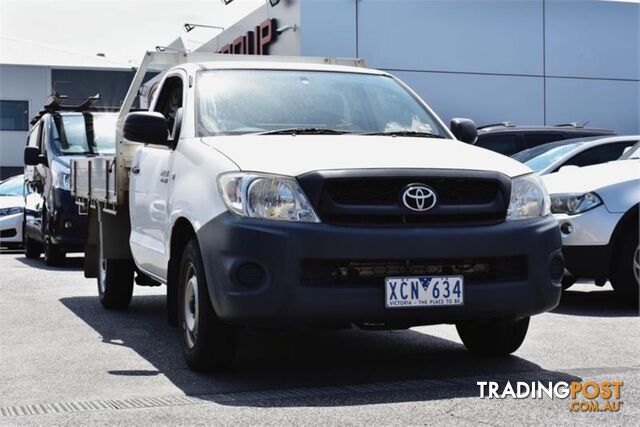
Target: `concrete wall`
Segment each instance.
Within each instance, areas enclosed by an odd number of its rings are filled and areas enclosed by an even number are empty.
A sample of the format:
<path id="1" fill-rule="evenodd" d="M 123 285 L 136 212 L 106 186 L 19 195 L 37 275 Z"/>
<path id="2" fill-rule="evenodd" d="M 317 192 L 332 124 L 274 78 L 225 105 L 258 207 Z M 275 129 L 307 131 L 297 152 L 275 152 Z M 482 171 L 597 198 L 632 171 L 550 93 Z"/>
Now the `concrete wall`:
<path id="1" fill-rule="evenodd" d="M 553 124 L 570 121 L 589 122 L 590 126 L 611 128 L 620 133 L 640 133 L 640 4 L 591 0 L 574 1 L 556 0 L 483 1 L 379 0 L 303 0 L 301 8 L 302 55 L 357 56 L 364 58 L 369 66 L 390 71 L 414 87 L 445 120 L 455 117 L 471 117 L 479 124 L 508 120 L 521 124 Z"/>
<path id="2" fill-rule="evenodd" d="M 48 67 L 0 65 L 0 100 L 26 100 L 29 104 L 29 118 L 33 117 L 44 104 L 50 92 L 50 71 Z M 0 174 L 2 178 L 21 170 L 23 163 L 23 149 L 26 143 L 28 131 L 0 131 Z"/>

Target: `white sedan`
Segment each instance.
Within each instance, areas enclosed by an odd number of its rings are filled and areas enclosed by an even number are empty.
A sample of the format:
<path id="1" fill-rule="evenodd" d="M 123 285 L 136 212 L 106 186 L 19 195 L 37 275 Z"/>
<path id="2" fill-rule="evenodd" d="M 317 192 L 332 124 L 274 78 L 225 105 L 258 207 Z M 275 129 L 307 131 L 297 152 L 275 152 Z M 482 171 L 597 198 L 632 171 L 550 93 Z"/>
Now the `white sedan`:
<path id="1" fill-rule="evenodd" d="M 575 166 L 581 167 L 604 163 L 618 159 L 624 152 L 640 140 L 640 135 L 632 135 L 628 136 L 600 137 L 591 137 L 570 139 L 543 144 L 520 152 L 511 157 L 528 166 L 539 175 L 545 175 L 559 171 L 562 167 Z"/>
<path id="2" fill-rule="evenodd" d="M 563 244 L 563 253 L 569 274 L 564 287 L 570 286 L 573 280 L 580 278 L 595 279 L 596 284 L 604 284 L 608 278 L 617 294 L 634 305 L 638 304 L 640 281 L 639 210 L 640 196 L 640 142 L 625 153 L 620 160 L 587 167 L 566 169 L 543 177 L 551 198 L 551 210 L 559 221 Z"/>
<path id="3" fill-rule="evenodd" d="M 0 246 L 7 247 L 19 247 L 22 243 L 23 214 L 24 208 L 24 179 L 23 175 L 18 175 L 0 182 Z"/>

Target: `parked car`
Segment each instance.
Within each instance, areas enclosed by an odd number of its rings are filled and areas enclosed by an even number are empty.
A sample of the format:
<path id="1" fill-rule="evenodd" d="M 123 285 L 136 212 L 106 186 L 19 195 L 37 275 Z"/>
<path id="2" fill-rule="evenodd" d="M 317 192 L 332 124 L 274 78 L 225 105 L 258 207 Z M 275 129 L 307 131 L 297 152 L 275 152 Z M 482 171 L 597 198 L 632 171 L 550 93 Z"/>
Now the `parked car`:
<path id="1" fill-rule="evenodd" d="M 0 246 L 8 248 L 16 248 L 22 245 L 23 214 L 24 204 L 24 175 L 19 175 L 7 179 L 0 182 Z"/>
<path id="2" fill-rule="evenodd" d="M 588 166 L 616 160 L 623 154 L 624 150 L 632 146 L 640 140 L 640 136 L 597 137 L 592 137 L 562 140 L 545 144 L 519 152 L 511 157 L 529 166 L 535 172 L 541 175 L 557 172 L 564 166 Z"/>
<path id="3" fill-rule="evenodd" d="M 24 154 L 26 187 L 24 222 L 24 243 L 25 253 L 28 258 L 38 258 L 43 251 L 45 262 L 49 265 L 58 265 L 64 262 L 66 252 L 83 252 L 86 229 L 86 216 L 79 214 L 75 201 L 70 192 L 70 161 L 74 159 L 106 154 L 113 154 L 115 149 L 115 128 L 117 115 L 113 113 L 92 111 L 92 101 L 88 100 L 79 106 L 63 106 L 64 98 L 55 97 L 31 122 L 33 126 L 29 134 Z"/>
<path id="4" fill-rule="evenodd" d="M 616 135 L 613 131 L 604 129 L 586 128 L 581 125 L 574 123 L 552 126 L 517 126 L 509 122 L 504 123 L 485 125 L 478 128 L 478 138 L 476 145 L 505 155 L 510 156 L 527 149 L 551 142 L 582 137 L 597 136 L 605 136 Z"/>
<path id="5" fill-rule="evenodd" d="M 143 60 L 121 109 L 117 157 L 73 160 L 77 199 L 89 209 L 92 251 L 97 257 L 85 256 L 85 273 L 97 277 L 99 299 L 107 309 L 123 309 L 131 302 L 135 274 L 143 274 L 166 286 L 169 322 L 179 327 L 185 361 L 195 370 L 223 368 L 233 360 L 238 329 L 247 325 L 336 325 L 394 329 L 436 323 L 454 323 L 466 348 L 484 355 L 506 355 L 516 350 L 525 338 L 530 316 L 552 309 L 559 302 L 564 266 L 557 222 L 550 213 L 548 196 L 540 178 L 518 161 L 474 146 L 477 132 L 472 120 L 454 119 L 449 129 L 416 94 L 390 73 L 363 68 L 360 61 L 319 58 L 222 58 L 213 54 L 211 63 L 202 58 L 148 53 Z M 128 112 L 141 79 L 150 63 L 164 63 L 178 61 L 164 75 L 148 112 Z M 104 180 L 88 179 L 87 171 L 107 171 L 107 180 L 129 184 L 105 191 Z"/>
<path id="6" fill-rule="evenodd" d="M 640 249 L 638 241 L 639 229 L 638 207 L 640 202 L 640 144 L 628 151 L 624 159 L 603 164 L 577 168 L 564 169 L 559 172 L 543 176 L 545 183 L 550 193 L 552 211 L 559 222 L 563 243 L 563 252 L 569 274 L 564 283 L 565 288 L 570 286 L 578 278 L 595 279 L 597 285 L 602 285 L 609 279 L 616 293 L 623 299 L 637 305 L 640 285 Z"/>

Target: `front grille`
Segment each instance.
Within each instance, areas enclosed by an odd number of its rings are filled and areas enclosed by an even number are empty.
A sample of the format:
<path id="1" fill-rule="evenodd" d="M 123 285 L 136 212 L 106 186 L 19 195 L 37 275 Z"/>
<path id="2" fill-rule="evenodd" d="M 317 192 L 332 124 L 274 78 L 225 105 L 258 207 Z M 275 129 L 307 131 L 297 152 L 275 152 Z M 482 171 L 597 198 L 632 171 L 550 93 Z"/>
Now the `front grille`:
<path id="1" fill-rule="evenodd" d="M 402 170 L 369 170 L 365 171 L 320 171 L 300 176 L 298 180 L 323 222 L 336 225 L 377 226 L 467 226 L 496 224 L 505 220 L 510 190 L 509 179 L 497 173 L 470 171 Z M 427 186 L 436 194 L 437 201 L 432 209 L 420 212 L 407 208 L 402 199 L 403 192 L 411 184 L 421 184 Z"/>
<path id="2" fill-rule="evenodd" d="M 328 287 L 337 286 L 351 286 L 374 287 L 383 286 L 386 277 L 444 275 L 463 275 L 465 284 L 500 283 L 525 280 L 527 276 L 527 261 L 526 256 L 513 256 L 509 257 L 492 257 L 476 258 L 415 260 L 330 260 L 308 259 L 302 261 L 301 270 L 301 281 L 304 286 Z"/>
<path id="3" fill-rule="evenodd" d="M 349 205 L 393 205 L 399 202 L 401 192 L 406 185 L 415 181 L 405 179 L 366 179 L 336 180 L 327 182 L 324 190 L 332 199 L 335 203 Z M 423 179 L 414 182 L 430 186 L 436 193 L 438 197 L 438 202 L 447 205 L 473 205 L 491 203 L 495 198 L 498 191 L 498 183 L 494 181 L 482 181 L 466 179 L 444 179 Z"/>

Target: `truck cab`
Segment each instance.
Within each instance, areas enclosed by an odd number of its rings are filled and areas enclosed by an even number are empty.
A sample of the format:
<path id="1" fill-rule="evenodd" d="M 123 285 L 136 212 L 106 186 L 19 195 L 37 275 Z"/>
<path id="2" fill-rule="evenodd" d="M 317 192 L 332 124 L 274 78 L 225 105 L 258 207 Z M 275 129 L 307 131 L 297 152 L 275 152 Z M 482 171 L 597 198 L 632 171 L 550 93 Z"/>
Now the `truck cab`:
<path id="1" fill-rule="evenodd" d="M 125 189 L 126 201 L 117 206 L 120 219 L 108 217 L 115 209 L 100 201 L 95 228 L 98 290 L 105 308 L 125 308 L 131 301 L 133 276 L 166 286 L 169 321 L 179 327 L 185 359 L 194 371 L 226 367 L 233 359 L 237 332 L 242 326 L 336 325 L 391 329 L 439 323 L 455 323 L 466 347 L 479 354 L 504 355 L 515 351 L 525 338 L 530 316 L 552 309 L 559 302 L 564 265 L 557 222 L 549 212 L 549 198 L 541 181 L 525 166 L 505 156 L 472 146 L 478 134 L 472 121 L 454 118 L 448 128 L 408 86 L 386 72 L 364 68 L 357 60 L 350 66 L 321 60 L 271 58 L 259 60 L 216 57 L 216 61 L 186 61 L 166 71 L 147 112 L 120 112 L 122 153 L 115 169 L 128 171 L 116 186 Z M 128 247 L 113 241 L 115 235 L 126 236 Z"/>
<path id="2" fill-rule="evenodd" d="M 55 96 L 31 122 L 32 126 L 25 149 L 25 195 L 23 244 L 26 256 L 30 258 L 39 258 L 43 252 L 46 264 L 55 266 L 63 264 L 67 252 L 79 252 L 83 250 L 86 228 L 86 217 L 79 214 L 70 186 L 70 164 L 72 160 L 104 154 L 115 154 L 115 129 L 117 114 L 113 112 L 91 111 L 91 105 L 97 98 L 91 98 L 80 106 L 63 106 L 64 97 Z"/>

